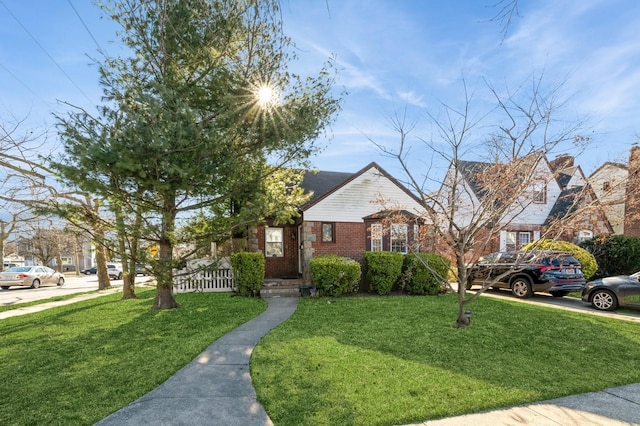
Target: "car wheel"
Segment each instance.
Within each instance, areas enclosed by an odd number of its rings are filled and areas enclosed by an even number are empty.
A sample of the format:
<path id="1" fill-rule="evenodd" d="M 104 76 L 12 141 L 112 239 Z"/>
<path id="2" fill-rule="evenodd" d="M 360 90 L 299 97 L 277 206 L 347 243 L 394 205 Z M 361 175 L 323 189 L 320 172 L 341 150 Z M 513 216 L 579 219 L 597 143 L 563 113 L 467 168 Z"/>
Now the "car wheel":
<path id="1" fill-rule="evenodd" d="M 616 296 L 611 292 L 607 290 L 599 289 L 592 294 L 591 301 L 592 306 L 598 310 L 611 311 L 615 310 L 618 306 L 618 302 Z"/>
<path id="2" fill-rule="evenodd" d="M 562 297 L 566 296 L 569 292 L 565 291 L 553 291 L 549 293 L 554 297 Z"/>
<path id="3" fill-rule="evenodd" d="M 7 290 L 11 287 L 9 286 L 2 286 L 0 287 L 4 290 Z"/>
<path id="4" fill-rule="evenodd" d="M 473 284 L 473 280 L 472 278 L 468 278 L 466 284 L 465 288 L 466 290 L 470 290 L 472 288 Z"/>
<path id="5" fill-rule="evenodd" d="M 118 280 L 121 280 L 123 276 L 122 272 L 121 274 L 120 272 L 117 277 Z"/>
<path id="6" fill-rule="evenodd" d="M 64 285 L 65 281 L 63 277 L 60 277 L 58 280 L 57 285 L 61 287 L 62 286 Z"/>
<path id="7" fill-rule="evenodd" d="M 40 287 L 40 281 L 37 279 L 35 279 L 32 283 L 31 288 L 34 288 L 35 289 Z"/>
<path id="8" fill-rule="evenodd" d="M 518 277 L 512 282 L 511 286 L 511 290 L 513 295 L 518 298 L 528 298 L 532 296 L 533 292 L 531 286 L 531 284 L 528 279 L 522 277 Z"/>

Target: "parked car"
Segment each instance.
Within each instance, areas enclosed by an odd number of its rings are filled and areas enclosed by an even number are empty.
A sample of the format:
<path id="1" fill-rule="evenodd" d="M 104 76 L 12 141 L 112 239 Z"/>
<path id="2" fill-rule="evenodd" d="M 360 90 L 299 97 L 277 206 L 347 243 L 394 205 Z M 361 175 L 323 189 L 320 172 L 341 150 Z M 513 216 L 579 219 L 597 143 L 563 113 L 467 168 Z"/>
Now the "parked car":
<path id="1" fill-rule="evenodd" d="M 136 275 L 142 275 L 144 276 L 149 275 L 151 269 L 150 265 L 148 265 L 136 264 Z"/>
<path id="2" fill-rule="evenodd" d="M 83 270 L 80 272 L 86 275 L 98 274 L 97 273 L 97 267 L 95 266 Z"/>
<path id="3" fill-rule="evenodd" d="M 5 290 L 13 286 L 25 286 L 33 288 L 37 288 L 46 284 L 54 284 L 60 286 L 65 284 L 65 278 L 63 274 L 45 266 L 16 266 L 0 273 L 0 287 Z"/>
<path id="4" fill-rule="evenodd" d="M 527 298 L 532 296 L 534 292 L 547 292 L 556 297 L 561 297 L 573 292 L 581 292 L 586 284 L 579 261 L 570 253 L 557 251 L 521 251 L 517 252 L 495 252 L 482 257 L 468 269 L 469 278 L 465 287 L 469 290 L 474 285 L 484 285 L 491 282 L 491 287 L 510 289 L 514 296 L 520 298 Z"/>
<path id="5" fill-rule="evenodd" d="M 119 280 L 123 278 L 122 266 L 119 264 L 108 263 L 110 264 L 107 264 L 107 271 L 110 279 L 115 279 Z"/>
<path id="6" fill-rule="evenodd" d="M 640 271 L 628 276 L 625 275 L 602 278 L 588 282 L 582 293 L 582 300 L 592 305 L 595 309 L 607 311 L 612 311 L 620 307 L 640 308 Z"/>

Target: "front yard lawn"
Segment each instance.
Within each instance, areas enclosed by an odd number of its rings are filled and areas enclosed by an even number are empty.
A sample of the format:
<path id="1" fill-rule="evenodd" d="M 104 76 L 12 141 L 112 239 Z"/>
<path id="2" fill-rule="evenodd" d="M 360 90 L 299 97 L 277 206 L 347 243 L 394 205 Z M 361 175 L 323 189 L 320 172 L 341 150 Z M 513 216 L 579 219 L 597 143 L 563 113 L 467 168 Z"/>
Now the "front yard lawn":
<path id="1" fill-rule="evenodd" d="M 138 288 L 138 299 L 123 301 L 121 292 L 0 321 L 0 425 L 91 425 L 155 388 L 179 369 L 188 363 L 219 337 L 256 316 L 267 308 L 263 300 L 234 297 L 228 294 L 177 294 L 176 299 L 185 306 L 179 309 L 160 311 L 150 310 L 156 290 Z"/>
<path id="2" fill-rule="evenodd" d="M 470 328 L 455 329 L 456 295 L 434 297 L 360 297 L 333 299 L 302 299 L 292 318 L 266 336 L 254 350 L 251 362 L 252 379 L 259 398 L 276 425 L 398 425 L 486 410 L 603 389 L 608 387 L 640 382 L 640 335 L 638 323 L 618 320 L 489 298 L 479 298 L 469 307 L 474 311 Z"/>
<path id="3" fill-rule="evenodd" d="M 640 382 L 640 334 L 636 323 L 541 307 L 487 297 L 474 301 L 471 328 L 454 329 L 456 305 L 455 295 L 433 297 L 370 297 L 303 299 L 293 316 L 266 336 L 255 349 L 251 362 L 252 377 L 258 396 L 276 425 L 382 425 L 405 424 Z M 155 289 L 138 289 L 138 300 L 122 301 L 119 293 L 0 321 L 0 391 L 3 396 L 0 415 L 1 425 L 47 424 L 91 425 L 156 387 L 222 335 L 259 314 L 267 307 L 264 301 L 221 294 L 181 294 L 176 296 L 184 308 L 165 311 L 150 310 Z"/>

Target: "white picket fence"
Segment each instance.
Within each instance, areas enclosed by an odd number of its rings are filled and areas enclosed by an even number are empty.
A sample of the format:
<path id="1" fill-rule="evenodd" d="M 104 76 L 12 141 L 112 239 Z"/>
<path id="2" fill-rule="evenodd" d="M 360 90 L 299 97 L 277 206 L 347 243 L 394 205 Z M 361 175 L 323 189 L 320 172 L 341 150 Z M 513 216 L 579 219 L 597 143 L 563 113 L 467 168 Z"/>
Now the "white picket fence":
<path id="1" fill-rule="evenodd" d="M 222 258 L 218 259 L 201 259 L 189 261 L 186 268 L 179 270 L 174 273 L 174 293 L 203 292 L 233 292 L 235 288 L 231 266 L 228 258 Z M 216 264 L 216 269 L 209 268 L 211 264 Z"/>

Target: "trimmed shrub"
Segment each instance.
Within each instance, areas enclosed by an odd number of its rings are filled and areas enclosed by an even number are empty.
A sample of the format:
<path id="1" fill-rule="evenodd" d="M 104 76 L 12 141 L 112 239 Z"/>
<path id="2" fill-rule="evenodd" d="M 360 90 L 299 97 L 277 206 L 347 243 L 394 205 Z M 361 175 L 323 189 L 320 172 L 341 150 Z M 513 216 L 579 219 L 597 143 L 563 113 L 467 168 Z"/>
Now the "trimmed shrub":
<path id="1" fill-rule="evenodd" d="M 597 237 L 583 242 L 581 246 L 591 253 L 596 259 L 598 266 L 596 274 L 598 277 L 602 277 L 620 275 L 629 275 L 634 273 L 640 271 L 640 238 L 620 235 L 613 235 L 605 237 Z"/>
<path id="2" fill-rule="evenodd" d="M 348 292 L 357 290 L 361 275 L 361 267 L 359 263 L 351 259 L 337 256 L 338 255 L 319 255 L 312 258 L 309 262 L 309 267 L 311 279 L 319 296 L 339 296 Z"/>
<path id="3" fill-rule="evenodd" d="M 400 253 L 396 252 L 365 252 L 363 259 L 364 281 L 367 286 L 369 291 L 374 292 L 380 295 L 387 295 L 391 292 L 393 285 L 397 283 L 401 276 L 404 256 Z"/>
<path id="4" fill-rule="evenodd" d="M 528 244 L 521 249 L 524 250 L 553 250 L 571 252 L 577 260 L 581 263 L 581 266 L 585 279 L 590 279 L 595 273 L 598 268 L 598 265 L 594 256 L 586 250 L 570 242 L 547 239 L 542 239 Z"/>
<path id="5" fill-rule="evenodd" d="M 436 295 L 443 292 L 444 288 L 443 284 L 447 281 L 451 268 L 451 263 L 449 259 L 440 255 L 432 253 L 420 253 L 405 256 L 401 281 L 403 289 L 411 294 L 418 295 Z"/>
<path id="6" fill-rule="evenodd" d="M 249 296 L 254 297 L 258 296 L 261 287 L 264 280 L 265 270 L 265 259 L 263 253 L 259 252 L 241 252 L 239 253 L 233 253 L 230 258 L 233 271 L 234 282 L 237 289 L 237 293 L 242 296 Z"/>

